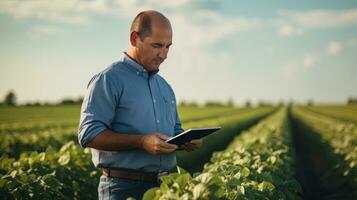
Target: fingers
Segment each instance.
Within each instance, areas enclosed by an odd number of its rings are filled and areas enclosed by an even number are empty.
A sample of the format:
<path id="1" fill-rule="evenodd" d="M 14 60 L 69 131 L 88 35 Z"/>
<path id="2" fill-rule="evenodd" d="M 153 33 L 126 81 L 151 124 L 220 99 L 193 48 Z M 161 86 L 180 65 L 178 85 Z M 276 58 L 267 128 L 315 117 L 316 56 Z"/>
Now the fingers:
<path id="1" fill-rule="evenodd" d="M 202 139 L 198 139 L 196 140 L 192 140 L 189 142 L 187 142 L 181 146 L 187 151 L 192 151 L 196 150 L 202 145 L 203 141 Z"/>
<path id="2" fill-rule="evenodd" d="M 165 135 L 158 133 L 157 135 L 156 133 L 157 139 L 157 146 L 156 150 L 157 154 L 164 153 L 170 153 L 176 150 L 178 147 L 177 145 L 171 144 L 165 142 L 165 141 L 170 138 L 169 137 Z"/>
<path id="3" fill-rule="evenodd" d="M 164 142 L 163 141 L 161 145 L 160 143 L 160 147 L 166 149 L 171 149 L 175 150 L 179 147 L 177 145 L 169 144 Z"/>
<path id="4" fill-rule="evenodd" d="M 169 139 L 170 137 L 167 136 L 163 134 L 159 133 L 155 134 L 161 139 L 165 141 Z"/>
<path id="5" fill-rule="evenodd" d="M 175 151 L 177 149 L 172 149 L 160 148 L 158 152 L 158 154 L 166 153 L 170 153 Z"/>
<path id="6" fill-rule="evenodd" d="M 166 143 L 165 141 L 169 139 L 170 137 L 161 133 L 155 133 L 157 134 L 153 134 L 156 136 L 158 144 L 157 145 L 155 149 L 155 154 L 168 153 L 170 153 L 178 149 L 178 146 L 173 144 Z M 189 152 L 192 151 L 196 150 L 202 145 L 203 141 L 202 139 L 197 139 L 195 140 L 191 140 L 191 141 L 184 144 L 180 147 Z"/>
<path id="7" fill-rule="evenodd" d="M 181 147 L 185 150 L 189 152 L 192 151 L 194 151 L 196 148 L 193 146 L 188 142 L 186 143 L 181 145 Z"/>
<path id="8" fill-rule="evenodd" d="M 194 140 L 191 140 L 190 142 L 191 144 L 200 145 L 204 142 L 203 141 L 202 139 L 198 139 Z"/>
<path id="9" fill-rule="evenodd" d="M 164 142 L 170 138 L 170 137 L 167 136 L 159 133 L 159 134 L 156 135 L 161 139 L 160 146 L 160 147 L 168 149 L 177 149 L 178 147 L 179 146 L 172 144 Z"/>

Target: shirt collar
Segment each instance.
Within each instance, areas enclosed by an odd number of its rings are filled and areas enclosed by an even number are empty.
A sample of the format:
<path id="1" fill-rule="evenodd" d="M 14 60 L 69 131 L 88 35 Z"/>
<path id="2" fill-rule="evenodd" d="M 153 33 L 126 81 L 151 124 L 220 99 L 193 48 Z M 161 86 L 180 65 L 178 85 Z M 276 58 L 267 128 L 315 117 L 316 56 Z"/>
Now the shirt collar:
<path id="1" fill-rule="evenodd" d="M 156 70 L 149 73 L 148 72 L 144 67 L 135 61 L 130 57 L 128 56 L 126 52 L 124 52 L 123 55 L 123 62 L 126 63 L 136 71 L 139 73 L 145 73 L 152 76 L 158 73 L 159 71 L 160 70 Z"/>

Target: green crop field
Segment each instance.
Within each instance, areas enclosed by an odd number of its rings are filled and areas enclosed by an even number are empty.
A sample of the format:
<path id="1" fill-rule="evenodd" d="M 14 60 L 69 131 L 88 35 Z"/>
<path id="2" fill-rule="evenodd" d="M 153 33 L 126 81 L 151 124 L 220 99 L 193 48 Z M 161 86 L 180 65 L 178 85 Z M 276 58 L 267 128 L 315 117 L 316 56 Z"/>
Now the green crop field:
<path id="1" fill-rule="evenodd" d="M 179 113 L 184 129 L 209 126 L 222 126 L 222 130 L 205 138 L 201 148 L 193 152 L 177 151 L 177 158 L 180 171 L 163 177 L 160 188 L 149 189 L 145 194 L 144 199 L 354 199 L 357 195 L 357 105 L 322 106 L 262 107 L 252 108 L 212 107 L 179 107 Z M 80 106 L 42 106 L 38 107 L 0 107 L 0 199 L 97 199 L 97 187 L 101 171 L 92 165 L 90 148 L 82 149 L 77 142 L 77 133 Z"/>

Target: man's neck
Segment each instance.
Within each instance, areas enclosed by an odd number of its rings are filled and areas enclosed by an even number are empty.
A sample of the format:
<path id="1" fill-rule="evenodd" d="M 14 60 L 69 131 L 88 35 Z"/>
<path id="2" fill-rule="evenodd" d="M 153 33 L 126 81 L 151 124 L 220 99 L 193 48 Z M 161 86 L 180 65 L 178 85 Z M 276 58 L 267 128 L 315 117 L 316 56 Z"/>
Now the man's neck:
<path id="1" fill-rule="evenodd" d="M 135 51 L 134 53 L 132 49 L 129 49 L 128 52 L 125 52 L 126 55 L 132 60 L 143 67 L 145 70 L 146 68 L 146 67 L 138 61 Z"/>
<path id="2" fill-rule="evenodd" d="M 134 55 L 133 52 L 131 52 L 130 50 L 126 52 L 123 52 L 132 60 L 141 65 L 143 64 L 141 64 L 137 61 L 135 53 Z"/>
<path id="3" fill-rule="evenodd" d="M 129 49 L 128 52 L 124 52 L 129 58 L 144 68 L 149 74 L 156 73 L 157 73 L 158 70 L 151 71 L 147 69 L 144 65 L 139 62 L 137 58 L 135 51 L 134 53 L 132 49 Z"/>

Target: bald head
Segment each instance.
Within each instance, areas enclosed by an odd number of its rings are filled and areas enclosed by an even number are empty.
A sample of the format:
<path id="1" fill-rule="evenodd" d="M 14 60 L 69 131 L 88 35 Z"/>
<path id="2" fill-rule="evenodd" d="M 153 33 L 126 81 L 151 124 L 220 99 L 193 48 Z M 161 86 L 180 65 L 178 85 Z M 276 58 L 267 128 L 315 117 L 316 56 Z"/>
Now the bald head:
<path id="1" fill-rule="evenodd" d="M 147 11 L 144 11 L 138 14 L 135 18 L 132 24 L 130 34 L 130 46 L 128 51 L 128 55 L 138 63 L 144 67 L 148 71 L 157 71 L 160 65 L 167 57 L 169 49 L 172 44 L 172 30 L 171 25 L 168 19 L 162 14 L 156 11 L 151 10 Z"/>
<path id="2" fill-rule="evenodd" d="M 130 32 L 134 32 L 133 31 L 137 32 L 141 39 L 143 39 L 146 37 L 151 35 L 153 26 L 163 28 L 170 29 L 171 31 L 171 25 L 169 21 L 164 15 L 157 11 L 151 10 L 147 10 L 149 11 L 143 11 L 138 14 L 134 19 L 131 26 Z"/>

